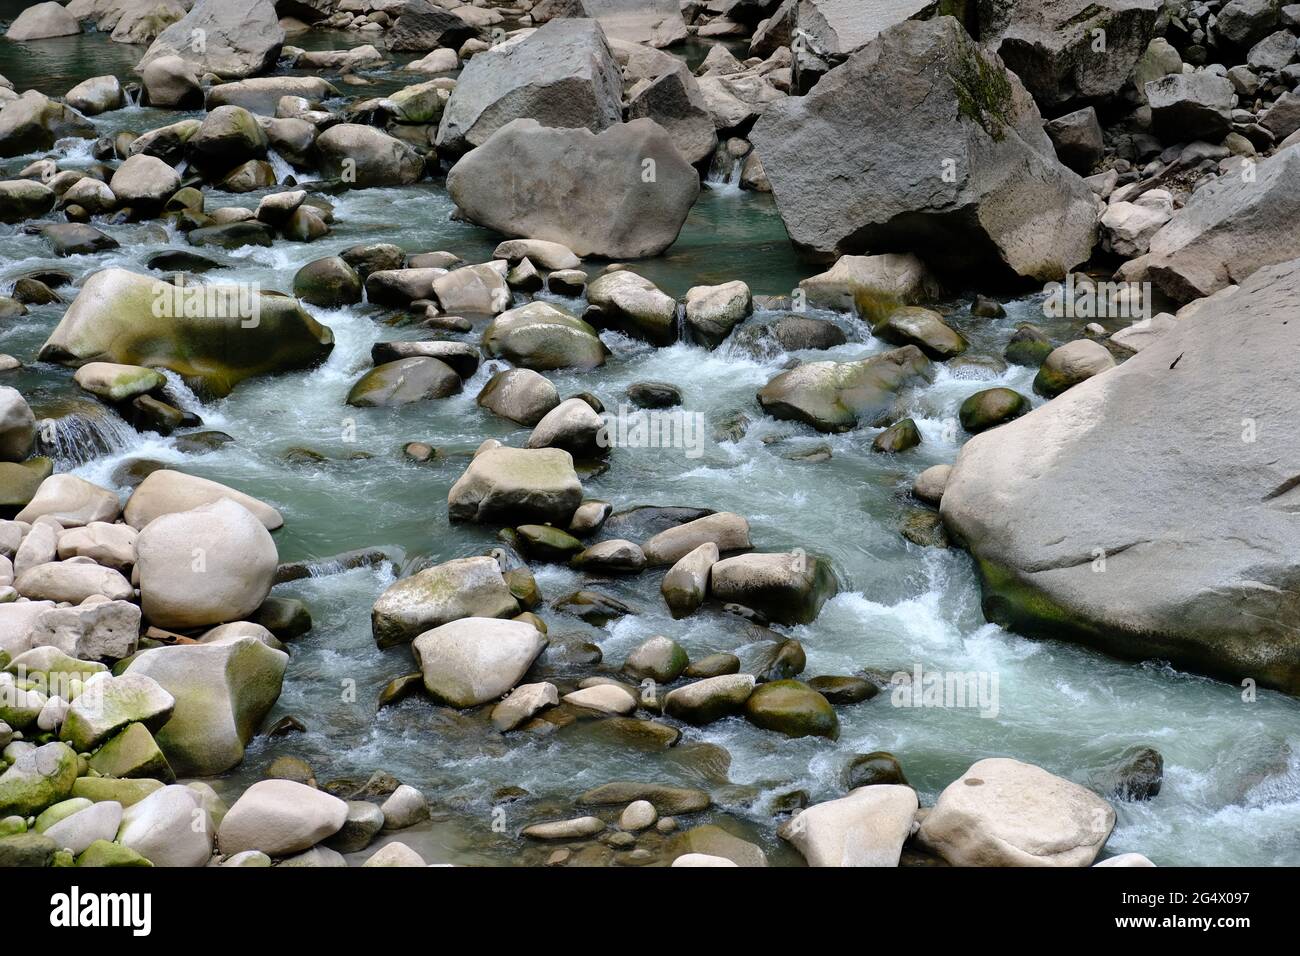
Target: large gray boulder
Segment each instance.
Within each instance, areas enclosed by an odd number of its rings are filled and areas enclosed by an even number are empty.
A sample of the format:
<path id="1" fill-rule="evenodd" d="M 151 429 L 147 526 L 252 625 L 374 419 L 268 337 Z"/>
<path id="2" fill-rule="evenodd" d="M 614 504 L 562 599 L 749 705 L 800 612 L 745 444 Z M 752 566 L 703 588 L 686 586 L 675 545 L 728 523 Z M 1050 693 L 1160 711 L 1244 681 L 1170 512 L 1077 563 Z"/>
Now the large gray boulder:
<path id="1" fill-rule="evenodd" d="M 587 19 L 554 20 L 518 42 L 508 42 L 474 56 L 462 72 L 443 113 L 436 142 L 439 149 L 459 153 L 483 144 L 492 134 L 515 119 L 530 118 L 544 126 L 584 128 L 597 132 L 620 122 L 622 115 L 622 81 L 619 67 L 598 23 Z"/>
<path id="2" fill-rule="evenodd" d="M 546 638 L 529 622 L 470 617 L 460 619 L 426 631 L 413 641 L 412 650 L 427 690 L 438 701 L 454 707 L 471 707 L 498 699 L 515 687 L 547 644 Z"/>
<path id="3" fill-rule="evenodd" d="M 1300 412 L 1300 395 L 1290 386 L 1290 362 L 1300 338 L 1300 259 L 1260 269 L 1232 295 L 1211 300 L 1121 365 L 1077 385 L 1028 415 L 972 438 L 961 451 L 942 497 L 941 511 L 949 531 L 969 546 L 981 575 L 985 616 L 1024 635 L 1077 641 L 1123 658 L 1165 660 L 1180 668 L 1300 694 L 1300 639 L 1294 627 L 1300 574 L 1300 544 L 1287 519 L 1299 507 L 1295 463 L 1300 457 L 1300 436 L 1290 424 Z"/>
<path id="4" fill-rule="evenodd" d="M 1237 175 L 1223 176 L 1193 193 L 1187 204 L 1150 238 L 1149 254 L 1125 263 L 1119 274 L 1130 281 L 1152 281 L 1161 291 L 1180 303 L 1203 297 L 1247 278 L 1259 268 L 1300 256 L 1300 236 L 1294 227 L 1300 212 L 1300 149 L 1292 146 L 1253 166 L 1253 179 Z"/>
<path id="5" fill-rule="evenodd" d="M 1059 162 L 1033 100 L 997 57 L 984 52 L 953 18 L 927 21 L 909 21 L 887 30 L 842 65 L 826 75 L 808 95 L 771 104 L 751 133 L 790 237 L 799 246 L 824 255 L 858 252 L 919 252 L 933 266 L 966 276 L 1018 275 L 1042 281 L 1057 279 L 1090 255 L 1095 238 L 1096 200 L 1082 179 Z"/>
<path id="6" fill-rule="evenodd" d="M 518 119 L 502 128 L 483 145 L 464 156 L 447 175 L 447 190 L 467 219 L 509 236 L 549 240 L 564 244 L 579 256 L 599 255 L 617 260 L 656 256 L 674 243 L 700 190 L 698 173 L 677 151 L 669 134 L 652 120 L 642 119 L 609 127 L 597 135 L 586 129 L 548 129 L 531 119 Z"/>
<path id="7" fill-rule="evenodd" d="M 502 574 L 501 566 L 489 555 L 452 560 L 396 581 L 379 596 L 372 609 L 372 631 L 378 646 L 386 647 L 411 641 L 422 632 L 465 617 L 492 618 L 515 617 L 521 609 Z"/>
<path id="8" fill-rule="evenodd" d="M 1152 37 L 1161 5 L 1158 0 L 986 0 L 976 5 L 978 34 L 1017 76 L 1042 108 L 1057 113 L 1064 104 L 1113 97 L 1125 86 Z M 1104 44 L 1099 44 L 1097 31 L 1103 31 Z"/>
<path id="9" fill-rule="evenodd" d="M 448 492 L 449 517 L 454 521 L 534 523 L 552 523 L 565 527 L 582 500 L 582 487 L 574 469 L 571 454 L 561 449 L 524 449 L 497 447 L 480 451 Z"/>
<path id="10" fill-rule="evenodd" d="M 268 71 L 275 65 L 285 38 L 274 3 L 270 0 L 198 0 L 187 15 L 161 32 L 137 65 L 135 70 L 140 73 L 153 61 L 164 57 L 179 56 L 190 62 L 199 73 L 210 72 L 227 79 L 240 79 Z"/>

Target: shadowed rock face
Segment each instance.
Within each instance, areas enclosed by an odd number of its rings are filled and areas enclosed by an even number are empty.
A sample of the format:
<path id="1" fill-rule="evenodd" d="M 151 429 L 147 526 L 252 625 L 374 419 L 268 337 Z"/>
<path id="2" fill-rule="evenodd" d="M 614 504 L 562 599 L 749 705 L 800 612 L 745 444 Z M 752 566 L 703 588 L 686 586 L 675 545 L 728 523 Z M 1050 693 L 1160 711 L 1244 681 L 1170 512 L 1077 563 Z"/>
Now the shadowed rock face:
<path id="1" fill-rule="evenodd" d="M 983 281 L 1018 276 L 1044 281 L 1057 278 L 1089 256 L 1095 239 L 1095 201 L 1083 180 L 1059 163 L 1031 96 L 998 59 L 981 51 L 955 19 L 944 17 L 928 22 L 909 21 L 888 30 L 823 78 L 809 95 L 771 104 L 751 135 L 792 241 L 805 249 L 826 255 L 860 252 L 918 252 L 937 268 Z"/>
<path id="2" fill-rule="evenodd" d="M 1161 5 L 1159 0 L 983 0 L 975 6 L 979 36 L 1018 77 L 1044 111 L 1057 116 L 1064 104 L 1113 96 L 1121 90 L 1152 37 Z M 1098 30 L 1103 31 L 1104 48 L 1098 48 Z"/>
<path id="3" fill-rule="evenodd" d="M 467 219 L 509 236 L 542 239 L 562 243 L 578 255 L 626 259 L 658 255 L 674 242 L 700 190 L 698 174 L 678 153 L 669 135 L 655 121 L 643 119 L 610 127 L 597 135 L 585 129 L 547 129 L 534 120 L 520 119 L 506 125 L 480 147 L 464 156 L 448 175 L 447 190 Z"/>
<path id="4" fill-rule="evenodd" d="M 1030 414 L 970 440 L 958 458 L 940 506 L 948 529 L 969 545 L 982 578 L 986 617 L 1030 636 L 1075 640 L 1124 658 L 1169 660 L 1177 667 L 1300 693 L 1300 638 L 1294 624 L 1300 608 L 1300 541 L 1294 526 L 1300 502 L 1300 435 L 1291 424 L 1300 410 L 1288 369 L 1300 341 L 1300 259 L 1258 270 L 1237 292 L 1207 304 L 1124 364 L 1087 380 Z"/>

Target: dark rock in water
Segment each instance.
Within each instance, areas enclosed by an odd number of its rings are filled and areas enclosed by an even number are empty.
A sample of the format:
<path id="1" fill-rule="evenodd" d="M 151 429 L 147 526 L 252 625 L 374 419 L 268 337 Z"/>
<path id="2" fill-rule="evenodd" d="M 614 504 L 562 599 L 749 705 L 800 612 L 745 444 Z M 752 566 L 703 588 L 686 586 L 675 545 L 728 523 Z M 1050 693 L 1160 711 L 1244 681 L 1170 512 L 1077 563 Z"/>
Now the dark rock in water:
<path id="1" fill-rule="evenodd" d="M 677 745 L 681 737 L 681 731 L 662 722 L 628 717 L 611 717 L 603 719 L 571 725 L 593 741 L 622 750 L 631 749 L 654 752 L 667 750 Z M 566 739 L 572 738 L 576 730 L 566 732 Z"/>
<path id="2" fill-rule="evenodd" d="M 643 505 L 616 512 L 607 519 L 601 530 L 601 538 L 622 538 L 638 542 L 643 542 L 670 528 L 714 514 L 714 510 L 684 507 Z"/>
<path id="3" fill-rule="evenodd" d="M 846 790 L 852 790 L 863 786 L 882 785 L 909 785 L 897 758 L 889 752 L 879 751 L 853 757 L 845 767 L 843 774 L 843 783 Z"/>
<path id="4" fill-rule="evenodd" d="M 543 525 L 521 525 L 516 530 L 529 557 L 541 561 L 566 562 L 585 548 L 582 542 L 560 529 Z"/>
<path id="5" fill-rule="evenodd" d="M 825 350 L 847 343 L 847 337 L 844 331 L 833 322 L 796 315 L 785 315 L 774 320 L 745 324 L 732 334 L 731 340 L 735 348 L 760 358 L 769 358 L 785 352 L 804 350 Z"/>
<path id="6" fill-rule="evenodd" d="M 271 737 L 286 736 L 290 734 L 307 732 L 307 727 L 303 721 L 293 715 L 288 715 L 278 720 L 266 733 Z"/>
<path id="7" fill-rule="evenodd" d="M 980 391 L 967 398 L 960 407 L 959 416 L 963 428 L 973 434 L 983 431 L 1019 417 L 1030 410 L 1029 399 L 1011 389 L 998 387 Z"/>
<path id="8" fill-rule="evenodd" d="M 275 585 L 309 577 L 315 577 L 339 573 L 358 568 L 378 566 L 391 560 L 385 551 L 378 549 L 359 549 L 324 558 L 283 563 L 278 566 L 274 579 Z"/>
<path id="9" fill-rule="evenodd" d="M 1001 317 L 1005 315 L 1005 309 L 999 302 L 981 295 L 977 295 L 971 305 L 970 311 L 973 316 L 988 318 Z"/>
<path id="10" fill-rule="evenodd" d="M 586 672 L 602 662 L 603 654 L 597 645 L 574 636 L 549 637 L 547 646 L 534 662 L 524 682 L 533 682 L 558 676 L 571 675 Z"/>
<path id="11" fill-rule="evenodd" d="M 226 249 L 235 249 L 250 245 L 272 247 L 274 240 L 274 230 L 263 223 L 254 221 L 238 222 L 195 229 L 187 234 L 187 241 L 192 245 L 200 247 L 209 246 Z"/>
<path id="12" fill-rule="evenodd" d="M 38 279 L 30 277 L 21 277 L 14 283 L 13 296 L 18 302 L 28 305 L 41 305 L 57 303 L 65 301 L 44 282 Z"/>
<path id="13" fill-rule="evenodd" d="M 363 280 L 375 272 L 399 270 L 403 268 L 406 257 L 405 251 L 397 245 L 386 243 L 372 243 L 353 246 L 342 251 L 339 257 L 358 272 Z"/>
<path id="14" fill-rule="evenodd" d="M 900 533 L 909 541 L 919 546 L 945 548 L 949 547 L 949 540 L 941 517 L 934 510 L 915 508 L 907 511 L 903 518 Z"/>
<path id="15" fill-rule="evenodd" d="M 337 308 L 345 305 L 359 303 L 362 299 L 362 280 L 358 272 L 340 257 L 334 256 L 308 262 L 295 274 L 293 282 L 294 295 L 310 304 L 325 308 Z"/>
<path id="16" fill-rule="evenodd" d="M 794 790 L 774 797 L 771 804 L 771 810 L 774 816 L 779 816 L 796 813 L 810 805 L 810 796 L 806 790 Z"/>
<path id="17" fill-rule="evenodd" d="M 133 399 L 130 408 L 130 419 L 133 426 L 139 431 L 152 431 L 162 435 L 169 435 L 178 428 L 193 425 L 202 425 L 201 421 L 190 419 L 195 418 L 182 410 L 149 395 L 140 395 Z"/>
<path id="18" fill-rule="evenodd" d="M 378 700 L 379 709 L 397 704 L 411 696 L 422 694 L 424 689 L 422 672 L 413 672 L 390 680 L 381 691 Z"/>
<path id="19" fill-rule="evenodd" d="M 784 680 L 798 676 L 806 666 L 806 654 L 801 643 L 793 638 L 765 647 L 760 653 L 753 669 L 756 679 L 760 682 Z"/>
<path id="20" fill-rule="evenodd" d="M 447 365 L 434 357 L 420 356 L 399 360 L 378 366 L 359 379 L 350 391 L 346 399 L 347 404 L 356 407 L 382 407 L 403 405 L 421 401 L 444 398 L 462 391 L 462 379 Z"/>
<path id="21" fill-rule="evenodd" d="M 187 273 L 200 274 L 222 267 L 220 263 L 210 258 L 194 253 L 181 250 L 167 250 L 151 255 L 146 261 L 145 266 L 152 270 L 168 273 Z"/>
<path id="22" fill-rule="evenodd" d="M 112 485 L 134 489 L 155 471 L 170 468 L 167 464 L 156 460 L 135 458 L 125 460 L 115 468 L 111 476 Z"/>
<path id="23" fill-rule="evenodd" d="M 480 354 L 477 347 L 468 343 L 438 340 L 428 341 L 403 341 L 376 342 L 371 349 L 371 360 L 377 365 L 405 358 L 424 356 L 436 358 L 449 366 L 463 378 L 469 378 L 477 371 L 480 361 Z"/>
<path id="24" fill-rule="evenodd" d="M 906 418 L 888 427 L 872 441 L 872 451 L 888 453 L 898 453 L 912 448 L 921 443 L 921 436 L 914 420 L 910 418 Z"/>
<path id="25" fill-rule="evenodd" d="M 661 816 L 677 815 L 698 812 L 708 809 L 712 802 L 709 794 L 701 790 L 648 782 L 617 781 L 604 784 L 586 791 L 575 799 L 576 806 L 607 806 L 624 805 L 639 800 L 645 800 L 653 804 Z"/>
<path id="26" fill-rule="evenodd" d="M 760 684 L 749 697 L 744 706 L 745 717 L 752 723 L 764 729 L 776 731 L 790 737 L 819 736 L 836 739 L 839 733 L 839 722 L 834 710 L 826 699 L 803 682 L 786 679 Z"/>
<path id="27" fill-rule="evenodd" d="M 1129 749 L 1112 765 L 1095 776 L 1093 782 L 1094 788 L 1105 797 L 1126 801 L 1143 801 L 1152 799 L 1160 793 L 1163 777 L 1163 756 L 1150 746 L 1137 746 Z"/>
<path id="28" fill-rule="evenodd" d="M 657 382 L 640 382 L 631 384 L 627 389 L 627 395 L 633 404 L 641 408 L 654 409 L 670 408 L 681 404 L 682 398 L 680 391 L 674 386 L 670 384 Z"/>
<path id="29" fill-rule="evenodd" d="M 79 255 L 90 255 L 119 247 L 119 242 L 94 227 L 81 223 L 63 223 L 44 226 L 41 230 L 42 237 L 48 242 L 57 256 L 64 257 Z"/>
<path id="30" fill-rule="evenodd" d="M 832 705 L 854 704 L 876 697 L 880 689 L 876 684 L 864 678 L 852 676 L 823 675 L 811 678 L 807 682 L 809 686 L 823 695 Z"/>
<path id="31" fill-rule="evenodd" d="M 727 442 L 736 442 L 743 439 L 751 422 L 750 418 L 743 412 L 736 412 L 719 421 L 713 432 L 712 438 L 718 443 Z"/>
<path id="32" fill-rule="evenodd" d="M 829 444 L 822 443 L 805 450 L 790 453 L 784 456 L 788 460 L 809 463 L 819 463 L 831 460 L 834 452 Z"/>
<path id="33" fill-rule="evenodd" d="M 257 610 L 250 620 L 265 627 L 280 640 L 290 640 L 309 632 L 312 628 L 313 623 L 310 611 L 302 601 L 295 598 L 269 596 Z"/>
<path id="34" fill-rule="evenodd" d="M 218 431 L 203 431 L 176 436 L 173 440 L 173 447 L 178 451 L 188 454 L 200 454 L 217 449 L 224 445 L 235 441 L 234 437 L 226 433 Z"/>
<path id="35" fill-rule="evenodd" d="M 696 660 L 689 665 L 683 673 L 684 678 L 700 679 L 728 674 L 735 674 L 739 672 L 741 663 L 736 655 L 728 653 L 715 653 Z"/>
<path id="36" fill-rule="evenodd" d="M 1053 349 L 1051 341 L 1043 330 L 1029 323 L 1021 323 L 1008 342 L 1004 354 L 1005 359 L 1013 364 L 1036 368 L 1040 366 Z"/>

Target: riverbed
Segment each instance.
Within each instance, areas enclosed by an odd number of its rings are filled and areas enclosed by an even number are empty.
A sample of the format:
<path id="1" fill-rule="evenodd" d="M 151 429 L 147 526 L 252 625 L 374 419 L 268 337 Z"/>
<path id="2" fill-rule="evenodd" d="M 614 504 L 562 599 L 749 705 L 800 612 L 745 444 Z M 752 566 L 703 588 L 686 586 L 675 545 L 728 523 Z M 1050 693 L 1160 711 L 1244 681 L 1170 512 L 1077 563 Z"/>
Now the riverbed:
<path id="1" fill-rule="evenodd" d="M 792 358 L 851 359 L 888 349 L 851 315 L 812 312 L 843 327 L 850 341 L 826 353 L 754 355 L 727 343 L 713 352 L 681 343 L 660 350 L 609 332 L 602 336 L 614 355 L 601 370 L 549 374 L 563 397 L 585 390 L 616 409 L 631 382 L 670 381 L 706 424 L 701 455 L 683 449 L 617 448 L 608 470 L 585 480 L 586 493 L 622 509 L 651 503 L 733 511 L 748 517 L 758 550 L 804 549 L 830 559 L 841 587 L 814 623 L 788 629 L 808 653 L 806 675 L 932 669 L 996 677 L 996 716 L 977 707 L 896 707 L 887 691 L 869 702 L 839 708 L 840 739 L 785 739 L 735 718 L 685 732 L 677 748 L 650 752 L 604 736 L 584 722 L 545 738 L 493 735 L 482 716 L 458 715 L 416 698 L 377 712 L 377 693 L 392 678 L 415 670 L 408 647 L 377 650 L 370 632 L 370 605 L 403 567 L 483 553 L 495 543 L 494 529 L 448 523 L 446 493 L 485 437 L 521 445 L 528 432 L 475 406 L 475 395 L 502 363 L 486 361 L 459 396 L 397 408 L 353 409 L 343 403 L 351 384 L 369 368 L 373 342 L 424 335 L 391 311 L 368 306 L 308 310 L 334 331 L 336 345 L 327 363 L 311 372 L 247 381 L 222 401 L 203 403 L 174 381 L 172 395 L 233 442 L 199 455 L 180 452 L 174 439 L 138 433 L 111 417 L 85 432 L 61 432 L 59 467 L 128 493 L 131 462 L 158 462 L 226 483 L 274 504 L 286 519 L 276 538 L 282 560 L 319 559 L 356 548 L 383 548 L 394 558 L 384 567 L 320 574 L 275 590 L 308 603 L 316 626 L 294 644 L 282 696 L 266 723 L 293 714 L 307 725 L 306 733 L 255 740 L 242 765 L 212 784 L 232 798 L 281 754 L 306 758 L 322 782 L 384 770 L 427 793 L 435 808 L 432 824 L 400 836 L 431 862 L 508 864 L 534 861 L 515 833 L 585 789 L 610 780 L 638 779 L 705 787 L 719 805 L 710 815 L 762 845 L 775 863 L 801 863 L 775 836 L 774 799 L 800 789 L 814 802 L 841 794 L 840 772 L 852 754 L 894 752 L 925 806 L 976 759 L 1009 755 L 1086 784 L 1132 745 L 1152 745 L 1164 756 L 1164 787 L 1151 802 L 1115 802 L 1119 820 L 1105 853 L 1141 852 L 1160 865 L 1300 865 L 1300 702 L 1269 691 L 1245 702 L 1239 689 L 1160 664 L 1120 662 L 1069 644 L 1026 640 L 984 621 L 972 562 L 960 550 L 918 548 L 899 534 L 913 478 L 928 465 L 952 461 L 966 435 L 952 424 L 964 397 L 997 384 L 1032 396 L 1032 370 L 1001 362 L 1002 349 L 1018 322 L 1034 321 L 1059 344 L 1078 334 L 1083 321 L 1047 319 L 1040 294 L 1004 301 L 1005 318 L 970 316 L 971 288 L 937 307 L 973 347 L 907 400 L 924 442 L 898 457 L 871 452 L 872 428 L 831 436 L 763 416 L 754 394 Z M 500 237 L 451 218 L 453 207 L 440 178 L 407 188 L 357 190 L 335 197 L 333 232 L 321 241 L 209 253 L 225 266 L 208 277 L 288 291 L 301 265 L 362 242 L 391 241 L 410 251 L 448 250 L 473 263 L 487 260 Z M 822 267 L 793 252 L 770 196 L 743 191 L 722 177 L 705 188 L 676 243 L 661 257 L 631 265 L 674 297 L 697 285 L 744 279 L 756 295 L 785 295 Z M 715 610 L 672 621 L 653 572 L 599 584 L 638 612 L 599 628 L 543 606 L 550 635 L 594 642 L 612 668 L 649 635 L 671 635 L 694 657 L 729 650 L 750 661 L 758 650 L 742 620 Z M 144 271 L 147 256 L 167 247 L 188 249 L 183 236 L 154 224 L 97 225 L 122 244 L 121 249 L 55 260 L 40 237 L 0 225 L 0 291 L 33 270 L 67 271 L 75 282 L 108 265 Z M 0 39 L 0 71 L 17 86 L 60 95 L 81 79 L 109 72 L 125 77 L 141 51 L 89 35 L 20 46 Z M 65 368 L 34 363 L 35 354 L 63 312 L 58 304 L 38 307 L 0 327 L 0 349 L 27 364 L 3 380 L 26 395 L 39 417 L 87 400 Z M 181 115 L 133 106 L 94 119 L 101 132 L 146 131 Z M 581 573 L 540 563 L 533 568 L 548 603 L 585 584 Z M 91 164 L 90 140 L 3 162 L 6 179 L 43 154 L 72 166 Z M 311 33 L 288 42 L 320 50 L 357 44 L 356 36 Z M 742 440 L 718 441 L 712 431 L 739 411 L 752 421 Z M 419 78 L 383 70 L 357 96 L 395 89 Z M 255 206 L 262 194 L 207 192 L 207 206 Z M 425 441 L 440 451 L 431 463 L 415 463 L 401 454 L 409 441 Z M 505 806 L 505 827 L 493 796 L 504 787 L 523 787 L 532 797 Z M 829 460 L 799 460 L 820 445 L 830 449 Z M 90 436 L 108 449 L 85 461 Z M 546 297 L 580 313 L 583 301 Z"/>

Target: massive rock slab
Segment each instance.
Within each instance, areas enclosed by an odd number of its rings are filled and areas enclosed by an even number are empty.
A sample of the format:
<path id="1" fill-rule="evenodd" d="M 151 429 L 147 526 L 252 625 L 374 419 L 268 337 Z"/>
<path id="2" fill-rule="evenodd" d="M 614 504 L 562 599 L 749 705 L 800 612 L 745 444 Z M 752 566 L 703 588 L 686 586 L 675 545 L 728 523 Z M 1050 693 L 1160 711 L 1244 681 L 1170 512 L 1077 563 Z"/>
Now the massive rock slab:
<path id="1" fill-rule="evenodd" d="M 988 0 L 976 5 L 979 36 L 1019 78 L 1042 108 L 1058 114 L 1065 103 L 1110 97 L 1120 92 L 1152 38 L 1161 0 Z M 1098 44 L 1098 30 L 1103 31 L 1104 44 Z"/>
<path id="2" fill-rule="evenodd" d="M 622 119 L 622 81 L 620 69 L 599 25 L 590 19 L 554 20 L 520 41 L 505 43 L 473 56 L 461 74 L 442 115 L 436 142 L 439 149 L 458 154 L 486 142 L 496 131 L 517 118 L 536 119 L 542 126 L 585 128 L 597 133 Z"/>
<path id="3" fill-rule="evenodd" d="M 268 71 L 275 65 L 285 38 L 272 0 L 198 0 L 187 15 L 161 32 L 135 68 L 139 73 L 153 60 L 169 56 L 179 56 L 192 63 L 199 73 L 211 72 L 225 79 L 240 79 Z"/>
<path id="4" fill-rule="evenodd" d="M 447 175 L 447 190 L 467 219 L 512 237 L 540 239 L 562 243 L 578 255 L 626 259 L 657 256 L 674 242 L 700 190 L 698 172 L 678 153 L 669 134 L 653 120 L 641 119 L 609 127 L 597 135 L 586 129 L 547 129 L 533 119 L 518 119 L 501 128 L 485 144 L 465 155 Z"/>
<path id="5" fill-rule="evenodd" d="M 309 368 L 325 360 L 333 346 L 332 331 L 316 322 L 293 298 L 249 290 L 243 286 L 177 287 L 159 279 L 112 267 L 96 273 L 87 280 L 40 351 L 39 359 L 73 366 L 95 361 L 172 369 L 200 390 L 219 397 L 229 393 L 235 384 L 252 375 Z"/>
<path id="6" fill-rule="evenodd" d="M 859 252 L 918 252 L 934 267 L 981 280 L 1018 275 L 1041 281 L 1061 278 L 1067 270 L 1088 258 L 1095 240 L 1096 201 L 1082 179 L 1059 162 L 1032 98 L 998 58 L 983 51 L 953 18 L 943 17 L 930 21 L 908 21 L 886 31 L 823 78 L 809 94 L 771 104 L 751 134 L 791 238 L 798 246 L 825 255 Z"/>
<path id="7" fill-rule="evenodd" d="M 943 495 L 941 509 L 948 530 L 968 544 L 982 578 L 984 613 L 990 620 L 1029 636 L 1078 641 L 1125 659 L 1165 659 L 1180 668 L 1300 693 L 1300 639 L 1293 625 L 1300 607 L 1300 543 L 1290 523 L 1300 506 L 1300 435 L 1291 425 L 1300 410 L 1300 397 L 1290 384 L 1289 361 L 1300 341 L 1300 258 L 1259 270 L 1232 295 L 1210 301 L 1120 366 L 1090 378 L 1020 419 L 977 436 L 963 447 Z"/>
<path id="8" fill-rule="evenodd" d="M 1293 145 L 1254 165 L 1252 179 L 1227 174 L 1193 193 L 1187 204 L 1151 237 L 1149 254 L 1125 263 L 1119 272 L 1124 279 L 1151 281 L 1173 300 L 1183 302 L 1206 296 L 1245 279 L 1260 268 L 1300 256 L 1300 233 L 1293 227 L 1300 217 L 1300 149 Z"/>

